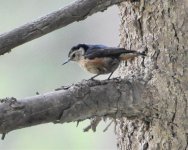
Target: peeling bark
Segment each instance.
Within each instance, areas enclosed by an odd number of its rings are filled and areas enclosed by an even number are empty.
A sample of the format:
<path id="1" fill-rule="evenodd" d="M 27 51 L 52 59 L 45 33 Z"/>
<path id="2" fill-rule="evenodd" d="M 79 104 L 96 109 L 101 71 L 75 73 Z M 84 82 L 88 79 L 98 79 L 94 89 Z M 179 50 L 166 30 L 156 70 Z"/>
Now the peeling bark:
<path id="1" fill-rule="evenodd" d="M 129 2 L 125 2 L 121 4 L 120 9 L 121 23 L 120 30 L 121 38 L 120 45 L 130 49 L 137 49 L 144 46 L 147 47 L 148 51 L 147 57 L 143 60 L 139 59 L 132 64 L 128 64 L 126 68 L 122 63 L 122 67 L 118 70 L 121 76 L 133 81 L 138 80 L 143 80 L 147 82 L 146 86 L 152 86 L 155 90 L 148 88 L 148 94 L 153 95 L 152 99 L 156 102 L 157 105 L 153 105 L 156 112 L 147 123 L 140 120 L 133 120 L 125 119 L 119 120 L 116 130 L 118 138 L 118 147 L 122 150 L 126 149 L 129 150 L 145 149 L 176 150 L 178 149 L 183 150 L 188 149 L 188 142 L 187 138 L 188 132 L 188 59 L 188 4 L 187 0 L 172 0 L 163 1 L 159 0 L 153 1 L 142 0 L 138 2 L 133 3 Z M 151 94 L 154 92 L 158 94 Z"/>

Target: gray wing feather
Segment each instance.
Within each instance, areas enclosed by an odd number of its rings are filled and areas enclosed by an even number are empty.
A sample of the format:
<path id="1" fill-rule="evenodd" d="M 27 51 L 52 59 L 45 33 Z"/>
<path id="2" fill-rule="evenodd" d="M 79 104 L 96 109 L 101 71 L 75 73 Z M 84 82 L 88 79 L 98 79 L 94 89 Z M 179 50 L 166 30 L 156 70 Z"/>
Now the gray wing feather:
<path id="1" fill-rule="evenodd" d="M 120 56 L 121 54 L 126 53 L 137 53 L 136 51 L 132 50 L 127 50 L 123 48 L 114 48 L 106 47 L 108 48 L 93 49 L 88 50 L 85 55 L 86 58 L 93 59 L 97 57 L 112 57 L 116 58 Z"/>

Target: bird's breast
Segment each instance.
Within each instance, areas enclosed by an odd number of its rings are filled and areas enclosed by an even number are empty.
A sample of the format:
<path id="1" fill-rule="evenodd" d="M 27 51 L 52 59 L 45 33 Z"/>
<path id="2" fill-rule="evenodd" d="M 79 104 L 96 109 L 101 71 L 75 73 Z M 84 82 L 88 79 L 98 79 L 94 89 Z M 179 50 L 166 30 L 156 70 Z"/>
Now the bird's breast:
<path id="1" fill-rule="evenodd" d="M 87 59 L 83 59 L 79 61 L 80 66 L 84 69 L 90 72 L 90 73 L 97 74 L 106 74 L 111 72 L 115 70 L 119 64 L 120 63 L 113 60 L 115 59 L 109 58 L 104 57 L 106 58 L 101 58 Z"/>

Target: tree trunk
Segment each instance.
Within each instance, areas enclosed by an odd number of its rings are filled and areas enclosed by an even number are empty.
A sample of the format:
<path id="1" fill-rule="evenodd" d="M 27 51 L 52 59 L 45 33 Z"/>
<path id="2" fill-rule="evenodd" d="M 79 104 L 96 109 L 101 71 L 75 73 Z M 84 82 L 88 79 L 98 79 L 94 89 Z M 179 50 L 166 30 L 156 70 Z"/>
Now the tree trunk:
<path id="1" fill-rule="evenodd" d="M 151 98 L 150 107 L 156 112 L 141 119 L 139 118 L 135 119 L 125 118 L 117 120 L 116 132 L 118 139 L 118 149 L 127 150 L 147 149 L 152 150 L 188 150 L 188 70 L 188 0 L 140 0 L 140 2 L 124 2 L 119 6 L 120 10 L 121 23 L 120 28 L 120 33 L 121 39 L 119 44 L 123 47 L 133 49 L 139 49 L 145 47 L 147 48 L 147 57 L 144 59 L 140 58 L 133 62 L 132 63 L 122 64 L 119 70 L 119 74 L 123 77 L 132 80 L 142 80 L 146 85 L 146 89 L 148 86 L 148 94 Z M 151 85 L 155 91 L 150 89 Z"/>

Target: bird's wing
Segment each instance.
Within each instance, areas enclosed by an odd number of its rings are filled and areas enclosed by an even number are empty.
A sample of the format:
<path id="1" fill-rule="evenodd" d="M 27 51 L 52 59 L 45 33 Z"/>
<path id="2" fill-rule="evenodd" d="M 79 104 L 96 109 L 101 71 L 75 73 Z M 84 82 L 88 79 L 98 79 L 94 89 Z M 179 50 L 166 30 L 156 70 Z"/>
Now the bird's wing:
<path id="1" fill-rule="evenodd" d="M 96 57 L 100 58 L 101 57 L 115 57 L 115 58 L 120 56 L 122 54 L 127 54 L 125 53 L 129 54 L 127 53 L 131 54 L 135 54 L 139 53 L 139 52 L 132 50 L 127 50 L 123 48 L 122 48 L 106 47 L 104 48 L 94 48 L 88 49 L 88 50 L 85 55 L 85 58 L 92 59 L 96 58 Z"/>

